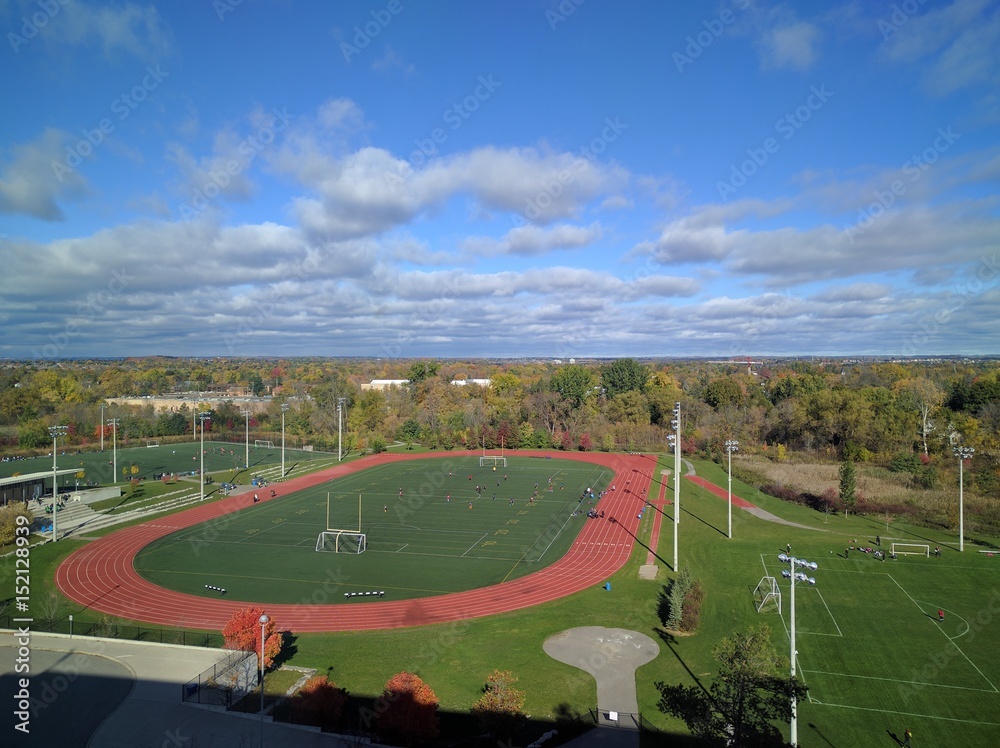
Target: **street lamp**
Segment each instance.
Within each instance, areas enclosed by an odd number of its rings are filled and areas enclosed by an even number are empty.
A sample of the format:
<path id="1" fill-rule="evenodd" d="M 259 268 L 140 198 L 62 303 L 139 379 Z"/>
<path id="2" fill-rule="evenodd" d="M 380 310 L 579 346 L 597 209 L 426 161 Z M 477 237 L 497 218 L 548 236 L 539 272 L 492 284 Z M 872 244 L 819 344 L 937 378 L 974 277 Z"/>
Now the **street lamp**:
<path id="1" fill-rule="evenodd" d="M 211 418 L 211 411 L 203 411 L 198 414 L 198 417 L 201 423 L 201 448 L 200 477 L 200 499 L 204 500 L 205 496 L 204 489 L 204 440 L 205 422 Z"/>
<path id="2" fill-rule="evenodd" d="M 337 402 L 338 424 L 338 462 L 342 460 L 342 416 L 344 403 L 346 398 L 342 397 L 338 397 Z"/>
<path id="3" fill-rule="evenodd" d="M 249 469 L 249 419 L 251 414 L 249 408 L 240 413 L 245 417 L 246 421 L 245 442 L 245 468 Z"/>
<path id="4" fill-rule="evenodd" d="M 264 744 L 264 662 L 265 640 L 265 627 L 269 620 L 268 614 L 262 614 L 259 619 L 261 626 L 261 640 L 260 663 L 260 743 L 262 748 Z"/>
<path id="5" fill-rule="evenodd" d="M 953 453 L 959 460 L 960 477 L 959 486 L 959 548 L 960 552 L 964 552 L 964 482 L 963 467 L 965 459 L 971 459 L 976 449 L 971 447 L 954 446 Z"/>
<path id="6" fill-rule="evenodd" d="M 113 418 L 107 420 L 107 425 L 112 426 L 113 430 L 113 484 L 117 484 L 117 456 L 116 441 L 117 427 L 119 424 L 119 419 Z"/>
<path id="7" fill-rule="evenodd" d="M 52 541 L 56 542 L 58 538 L 57 533 L 58 490 L 57 477 L 57 438 L 66 435 L 68 431 L 68 426 L 53 426 L 49 428 L 49 433 L 53 440 L 53 476 L 52 531 Z"/>
<path id="8" fill-rule="evenodd" d="M 674 519 L 673 568 L 676 573 L 678 569 L 679 519 L 680 515 L 680 473 L 681 469 L 680 446 L 681 406 L 680 402 L 675 402 L 675 407 L 673 411 L 674 417 L 671 423 L 675 433 L 667 438 L 674 450 Z"/>
<path id="9" fill-rule="evenodd" d="M 727 440 L 724 445 L 728 455 L 728 538 L 732 539 L 732 472 L 731 465 L 732 453 L 738 450 L 738 440 Z"/>
<path id="10" fill-rule="evenodd" d="M 814 571 L 818 568 L 817 562 L 811 562 L 782 553 L 777 556 L 779 561 L 789 564 L 789 569 L 782 569 L 782 576 L 790 580 L 790 675 L 793 687 L 791 699 L 790 743 L 793 747 L 797 745 L 797 698 L 794 689 L 794 680 L 796 676 L 796 658 L 797 654 L 795 640 L 796 635 L 795 614 L 795 581 L 803 581 L 815 586 L 816 581 L 814 577 L 809 577 L 804 571 L 798 571 L 797 567 L 805 568 Z"/>
<path id="11" fill-rule="evenodd" d="M 290 406 L 286 403 L 281 404 L 282 426 L 281 457 L 281 476 L 283 480 L 285 476 L 285 414 Z"/>

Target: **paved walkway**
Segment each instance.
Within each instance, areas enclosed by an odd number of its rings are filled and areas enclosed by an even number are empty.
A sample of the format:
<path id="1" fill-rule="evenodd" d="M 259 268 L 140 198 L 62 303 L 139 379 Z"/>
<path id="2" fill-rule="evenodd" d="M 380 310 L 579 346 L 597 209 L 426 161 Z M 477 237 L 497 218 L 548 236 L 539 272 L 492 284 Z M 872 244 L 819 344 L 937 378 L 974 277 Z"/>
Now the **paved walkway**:
<path id="1" fill-rule="evenodd" d="M 29 734 L 22 740 L 9 721 L 1 744 L 13 746 L 58 746 L 62 748 L 131 748 L 138 746 L 241 748 L 260 745 L 261 725 L 258 715 L 236 715 L 197 707 L 181 702 L 182 685 L 220 660 L 226 654 L 223 650 L 129 641 L 32 633 L 30 647 L 30 689 L 33 713 Z M 338 738 L 267 721 L 263 725 L 264 745 L 271 747 L 338 748 L 349 745 Z M 0 634 L 0 696 L 13 703 L 21 675 L 15 673 L 16 636 L 4 630 Z"/>
<path id="2" fill-rule="evenodd" d="M 631 717 L 639 715 L 635 682 L 635 669 L 659 656 L 659 648 L 655 641 L 642 633 L 623 629 L 590 626 L 574 628 L 552 636 L 543 643 L 543 649 L 550 657 L 583 670 L 593 676 L 597 682 L 599 727 L 567 744 L 576 748 L 598 746 L 639 746 L 639 731 Z M 612 719 L 613 713 L 620 715 L 618 720 Z"/>

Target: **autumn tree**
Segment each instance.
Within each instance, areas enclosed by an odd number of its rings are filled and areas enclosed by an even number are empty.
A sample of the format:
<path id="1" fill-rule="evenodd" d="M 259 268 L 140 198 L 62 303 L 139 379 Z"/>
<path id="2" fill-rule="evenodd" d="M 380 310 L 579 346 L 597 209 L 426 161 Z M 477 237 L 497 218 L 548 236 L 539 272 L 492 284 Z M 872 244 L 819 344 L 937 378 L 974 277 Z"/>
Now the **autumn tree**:
<path id="1" fill-rule="evenodd" d="M 405 671 L 392 676 L 386 683 L 383 692 L 375 704 L 377 730 L 385 737 L 403 741 L 408 745 L 419 741 L 436 737 L 439 733 L 437 712 L 438 700 L 432 689 L 417 675 Z"/>
<path id="2" fill-rule="evenodd" d="M 338 687 L 324 675 L 310 678 L 299 690 L 292 699 L 291 707 L 297 723 L 317 726 L 322 729 L 338 725 L 348 698 L 347 691 Z"/>
<path id="3" fill-rule="evenodd" d="M 526 693 L 513 687 L 518 680 L 511 672 L 495 669 L 487 679 L 481 696 L 472 707 L 472 713 L 479 721 L 485 730 L 496 735 L 507 736 L 513 733 L 523 722 L 525 718 L 523 711 Z"/>
<path id="4" fill-rule="evenodd" d="M 681 718 L 695 736 L 712 744 L 732 746 L 736 748 L 751 746 L 784 746 L 784 740 L 775 722 L 789 722 L 791 715 L 791 697 L 804 698 L 807 689 L 795 679 L 782 675 L 788 665 L 777 653 L 770 641 L 770 629 L 765 623 L 746 632 L 724 640 L 714 649 L 714 656 L 721 666 L 716 679 L 707 691 L 699 686 L 668 685 L 662 682 L 655 684 L 660 693 L 659 709 L 665 713 Z"/>
<path id="5" fill-rule="evenodd" d="M 28 507 L 27 503 L 19 502 L 12 502 L 0 507 L 0 545 L 8 545 L 14 542 L 16 535 L 17 526 L 30 527 L 33 518 L 33 514 Z M 25 519 L 19 521 L 17 517 L 24 517 Z"/>
<path id="6" fill-rule="evenodd" d="M 580 407 L 596 385 L 593 373 L 588 369 L 582 366 L 574 364 L 562 368 L 556 371 L 550 381 L 550 387 L 575 408 Z"/>
<path id="7" fill-rule="evenodd" d="M 856 506 L 857 502 L 856 470 L 852 461 L 848 459 L 841 464 L 839 471 L 839 478 L 840 482 L 839 493 L 839 497 L 845 508 L 845 517 Z"/>
<path id="8" fill-rule="evenodd" d="M 257 653 L 258 658 L 258 671 L 260 667 L 261 639 L 261 628 L 260 617 L 265 613 L 261 607 L 251 606 L 244 609 L 236 611 L 229 620 L 223 630 L 225 648 Z M 264 669 L 270 668 L 281 650 L 283 642 L 282 634 L 276 630 L 276 623 L 271 616 L 264 626 Z"/>
<path id="9" fill-rule="evenodd" d="M 632 391 L 644 392 L 650 378 L 650 372 L 648 368 L 632 358 L 625 358 L 616 360 L 601 369 L 601 382 L 609 398 L 619 394 Z"/>

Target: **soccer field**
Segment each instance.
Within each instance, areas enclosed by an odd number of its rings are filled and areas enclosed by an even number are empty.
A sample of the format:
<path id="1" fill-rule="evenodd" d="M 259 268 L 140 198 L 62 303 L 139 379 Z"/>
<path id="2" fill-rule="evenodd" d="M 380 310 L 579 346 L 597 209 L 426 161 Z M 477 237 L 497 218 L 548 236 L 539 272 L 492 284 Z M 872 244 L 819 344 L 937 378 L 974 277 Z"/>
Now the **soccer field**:
<path id="1" fill-rule="evenodd" d="M 610 483 L 612 471 L 590 463 L 526 457 L 508 458 L 506 467 L 480 467 L 478 456 L 459 455 L 452 459 L 418 460 L 386 464 L 274 500 L 255 504 L 208 524 L 189 528 L 157 540 L 139 554 L 134 568 L 155 584 L 193 594 L 216 596 L 205 585 L 224 588 L 230 598 L 263 602 L 310 603 L 319 589 L 327 599 L 358 604 L 362 599 L 344 597 L 351 592 L 385 591 L 385 599 L 401 599 L 442 594 L 494 584 L 535 571 L 561 558 L 587 519 L 588 488 L 596 495 Z M 367 551 L 359 554 L 315 551 L 318 534 L 327 529 L 359 529 L 367 535 Z"/>
<path id="2" fill-rule="evenodd" d="M 940 559 L 913 556 L 882 562 L 859 556 L 858 562 L 823 563 L 815 575 L 817 585 L 796 584 L 796 637 L 798 674 L 809 687 L 808 701 L 822 712 L 884 714 L 895 724 L 901 719 L 915 721 L 924 718 L 934 721 L 941 740 L 957 728 L 964 734 L 990 734 L 1000 727 L 1000 668 L 995 655 L 1000 616 L 1000 558 L 978 554 Z M 781 581 L 783 609 L 781 623 L 788 637 L 788 580 Z M 779 561 L 760 557 L 768 574 L 781 575 Z M 927 734 L 925 728 L 921 744 L 943 744 Z M 938 608 L 944 611 L 944 621 L 939 621 Z"/>

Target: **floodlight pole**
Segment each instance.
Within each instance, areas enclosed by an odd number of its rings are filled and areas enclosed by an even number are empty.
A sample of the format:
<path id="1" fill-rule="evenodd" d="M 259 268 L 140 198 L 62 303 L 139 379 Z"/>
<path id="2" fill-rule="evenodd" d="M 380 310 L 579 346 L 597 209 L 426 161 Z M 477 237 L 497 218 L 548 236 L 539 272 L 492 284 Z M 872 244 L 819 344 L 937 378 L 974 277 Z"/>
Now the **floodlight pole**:
<path id="1" fill-rule="evenodd" d="M 732 539 L 732 469 L 731 464 L 733 452 L 738 450 L 738 440 L 727 440 L 724 445 L 728 455 L 728 538 Z"/>
<path id="2" fill-rule="evenodd" d="M 963 467 L 965 459 L 971 459 L 976 449 L 971 447 L 954 446 L 953 453 L 959 460 L 959 548 L 960 552 L 964 552 L 964 480 Z"/>
<path id="3" fill-rule="evenodd" d="M 346 398 L 342 397 L 338 397 L 337 402 L 338 424 L 338 462 L 342 460 L 342 418 L 343 406 Z"/>
<path id="4" fill-rule="evenodd" d="M 795 600 L 795 581 L 807 581 L 811 584 L 815 584 L 815 579 L 809 577 L 803 572 L 797 572 L 796 567 L 804 567 L 814 570 L 819 567 L 815 562 L 811 562 L 782 553 L 778 555 L 779 561 L 789 563 L 789 571 L 782 573 L 790 578 L 790 676 L 793 686 L 796 675 L 796 647 Z M 791 699 L 790 745 L 797 746 L 797 698 L 793 688 Z"/>
<path id="5" fill-rule="evenodd" d="M 260 675 L 260 744 L 262 748 L 264 744 L 264 669 L 265 633 L 265 627 L 269 620 L 268 614 L 262 614 L 259 619 L 261 627 Z"/>
<path id="6" fill-rule="evenodd" d="M 113 418 L 107 420 L 107 425 L 111 425 L 113 428 L 113 484 L 117 484 L 117 453 L 116 442 L 117 426 L 119 422 L 119 419 Z"/>
<path id="7" fill-rule="evenodd" d="M 199 413 L 198 417 L 201 423 L 201 438 L 200 445 L 201 449 L 200 460 L 200 499 L 205 500 L 204 483 L 204 440 L 205 422 L 211 418 L 211 411 L 206 411 Z"/>
<path id="8" fill-rule="evenodd" d="M 281 478 L 284 479 L 285 475 L 285 414 L 290 406 L 286 403 L 281 404 L 282 428 L 281 453 Z"/>
<path id="9" fill-rule="evenodd" d="M 245 418 L 246 425 L 245 436 L 245 469 L 249 469 L 249 425 L 250 409 L 242 410 L 242 414 Z"/>
<path id="10" fill-rule="evenodd" d="M 57 438 L 60 436 L 65 436 L 68 431 L 68 426 L 53 426 L 49 428 L 49 433 L 52 437 L 53 441 L 53 492 L 52 515 L 52 542 L 56 542 L 58 538 L 57 528 L 58 495 L 57 472 Z"/>
<path id="11" fill-rule="evenodd" d="M 100 452 L 103 453 L 104 449 L 104 437 L 105 419 L 104 414 L 106 406 L 106 402 L 101 402 L 100 406 L 101 410 L 100 427 Z"/>
<path id="12" fill-rule="evenodd" d="M 674 450 L 674 523 L 673 566 L 674 572 L 678 571 L 679 518 L 680 514 L 680 472 L 681 468 L 680 453 L 681 402 L 675 402 L 675 407 L 673 411 L 674 417 L 672 423 L 675 432 L 671 439 Z"/>

